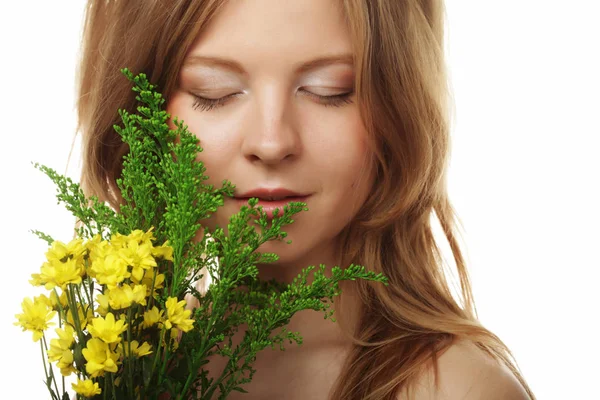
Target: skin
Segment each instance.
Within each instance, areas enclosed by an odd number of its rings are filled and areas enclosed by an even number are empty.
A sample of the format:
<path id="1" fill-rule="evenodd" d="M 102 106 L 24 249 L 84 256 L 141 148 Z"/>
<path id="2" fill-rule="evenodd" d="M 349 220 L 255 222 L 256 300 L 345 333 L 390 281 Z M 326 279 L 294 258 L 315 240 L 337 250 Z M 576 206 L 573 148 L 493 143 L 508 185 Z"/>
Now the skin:
<path id="1" fill-rule="evenodd" d="M 229 1 L 196 40 L 188 53 L 178 77 L 178 88 L 167 104 L 167 112 L 183 121 L 200 140 L 203 150 L 199 158 L 205 165 L 209 183 L 219 187 L 225 178 L 236 185 L 236 195 L 259 187 L 282 187 L 311 196 L 305 201 L 309 210 L 295 215 L 293 224 L 283 227 L 292 243 L 269 241 L 259 248 L 259 252 L 274 252 L 281 258 L 275 263 L 258 265 L 260 278 L 291 282 L 306 266 L 324 264 L 329 268 L 339 264 L 334 249 L 335 241 L 341 230 L 352 220 L 367 197 L 373 180 L 373 172 L 368 161 L 367 133 L 362 123 L 354 92 L 355 73 L 352 63 L 352 42 L 340 8 L 334 0 L 273 1 L 269 0 Z M 286 351 L 266 349 L 259 354 L 254 366 L 257 370 L 252 383 L 244 387 L 252 394 L 233 393 L 229 398 L 281 398 L 292 391 L 299 396 L 315 399 L 325 396 L 338 373 L 349 344 L 338 325 L 324 319 L 321 312 L 305 310 L 295 314 L 287 327 L 303 336 L 303 346 L 286 344 Z M 231 215 L 240 209 L 230 197 L 225 202 L 204 224 L 212 230 L 217 226 L 225 228 Z M 345 54 L 350 59 L 306 69 L 299 67 L 313 60 Z M 220 106 L 209 109 L 206 100 L 198 108 L 194 95 L 211 99 L 226 98 Z M 208 61 L 207 56 L 236 61 L 240 70 Z M 209 376 L 219 376 L 226 360 L 213 359 Z M 335 100 L 317 97 L 348 94 L 334 105 L 327 105 Z M 236 345 L 245 331 L 243 325 L 233 340 Z"/>
<path id="2" fill-rule="evenodd" d="M 314 95 L 329 96 L 353 92 L 354 72 L 352 65 L 339 63 L 303 70 L 297 66 L 322 57 L 352 53 L 352 43 L 339 6 L 334 0 L 237 0 L 228 2 L 195 41 L 178 76 L 178 88 L 167 104 L 167 111 L 187 124 L 190 131 L 198 137 L 204 150 L 199 156 L 207 168 L 208 182 L 220 188 L 222 180 L 227 179 L 237 186 L 236 194 L 258 187 L 283 187 L 312 196 L 306 201 L 309 211 L 296 214 L 293 224 L 283 227 L 293 244 L 271 241 L 260 247 L 259 252 L 275 252 L 281 258 L 273 264 L 258 265 L 260 278 L 290 282 L 305 267 L 322 263 L 330 267 L 337 265 L 339 257 L 333 250 L 338 233 L 351 221 L 369 194 L 374 177 L 368 159 L 367 134 L 362 123 L 354 94 L 338 107 L 326 105 Z M 302 346 L 286 345 L 286 351 L 266 349 L 258 354 L 254 367 L 257 371 L 252 382 L 244 387 L 249 394 L 234 392 L 227 399 L 325 399 L 339 373 L 349 346 L 338 325 L 323 319 L 322 313 L 306 310 L 295 314 L 288 327 L 291 331 L 300 331 L 304 341 Z M 448 349 L 439 359 L 440 387 L 435 390 L 430 370 L 417 382 L 413 399 L 505 399 L 524 400 L 529 399 L 512 374 L 467 341 L 460 341 Z M 213 230 L 217 225 L 225 228 L 231 215 L 239 210 L 232 199 L 225 199 L 225 204 L 204 224 Z M 215 99 L 231 95 L 220 107 L 209 110 L 194 107 L 194 95 Z M 239 71 L 209 62 L 193 62 L 194 57 L 214 57 L 232 60 L 239 64 Z M 209 365 L 209 377 L 219 377 L 226 360 L 212 359 Z M 350 288 L 343 288 L 349 296 L 348 307 L 356 307 Z M 241 340 L 244 330 L 243 325 L 234 340 L 234 347 Z M 407 398 L 403 391 L 397 398 Z"/>
<path id="3" fill-rule="evenodd" d="M 178 77 L 178 88 L 167 104 L 167 111 L 182 120 L 199 139 L 203 150 L 199 158 L 205 165 L 209 183 L 219 187 L 225 178 L 236 184 L 236 194 L 260 187 L 283 187 L 311 196 L 305 201 L 310 211 L 302 211 L 293 218 L 295 223 L 283 227 L 292 243 L 269 241 L 259 248 L 259 252 L 274 252 L 281 258 L 275 263 L 258 265 L 260 278 L 289 282 L 308 266 L 323 264 L 330 268 L 339 264 L 333 249 L 337 235 L 354 217 L 368 195 L 373 179 L 373 172 L 368 161 L 367 133 L 362 123 L 354 92 L 354 74 L 350 36 L 339 5 L 334 0 L 275 1 L 268 0 L 229 1 L 195 41 L 188 54 Z M 296 314 L 287 327 L 293 331 L 301 331 L 304 341 L 301 352 L 306 353 L 309 348 L 323 348 L 324 342 L 336 346 L 347 344 L 336 324 L 324 319 L 321 312 L 306 310 Z M 211 229 L 227 226 L 230 216 L 240 210 L 232 198 L 225 198 L 225 204 L 204 223 Z M 303 69 L 299 67 L 318 58 L 346 54 L 351 60 Z M 194 95 L 212 99 L 229 97 L 218 107 L 208 109 L 206 101 L 196 108 Z M 231 60 L 239 64 L 239 70 L 206 60 L 207 56 Z M 333 99 L 316 97 L 347 94 L 345 100 L 335 105 L 325 105 Z"/>

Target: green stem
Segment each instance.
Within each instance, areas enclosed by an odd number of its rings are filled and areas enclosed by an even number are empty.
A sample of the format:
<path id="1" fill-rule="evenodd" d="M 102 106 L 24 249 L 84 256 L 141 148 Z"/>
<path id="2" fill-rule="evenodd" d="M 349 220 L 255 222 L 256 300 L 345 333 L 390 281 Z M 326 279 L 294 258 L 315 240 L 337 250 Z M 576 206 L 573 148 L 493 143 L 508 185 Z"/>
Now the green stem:
<path id="1" fill-rule="evenodd" d="M 166 343 L 165 344 L 164 355 L 162 359 L 162 363 L 159 374 L 158 383 L 159 381 L 159 386 L 161 385 L 165 378 L 165 374 L 166 368 L 169 358 L 170 340 L 171 340 L 170 333 Z M 173 330 L 176 327 L 172 327 Z"/>
<path id="2" fill-rule="evenodd" d="M 131 323 L 129 323 L 127 329 L 127 343 L 128 349 L 126 354 L 128 354 L 127 361 L 127 366 L 129 381 L 128 387 L 130 392 L 130 398 L 134 399 L 133 373 L 132 362 L 133 358 L 131 352 Z M 132 322 L 131 310 L 131 306 L 128 311 L 128 315 L 127 317 L 128 321 Z"/>
<path id="3" fill-rule="evenodd" d="M 88 237 L 91 238 L 93 237 L 93 234 L 92 229 L 89 223 L 89 220 L 84 223 L 87 228 L 89 233 Z"/>
<path id="4" fill-rule="evenodd" d="M 109 374 L 110 378 L 110 383 L 112 394 L 112 398 L 113 400 L 117 400 L 116 397 L 116 392 L 114 388 L 114 377 L 113 373 L 111 373 Z"/>
<path id="5" fill-rule="evenodd" d="M 86 297 L 86 298 L 88 301 L 89 307 L 92 307 L 92 315 L 93 313 L 93 303 L 92 299 L 93 283 L 92 279 L 88 277 L 88 279 L 87 277 L 89 292 L 88 290 L 84 290 Z"/>
<path id="6" fill-rule="evenodd" d="M 154 271 L 152 283 L 151 285 L 149 299 L 146 305 L 146 311 L 149 311 L 154 303 L 154 292 L 155 284 L 157 277 L 159 273 L 158 266 Z"/>
<path id="7" fill-rule="evenodd" d="M 163 325 L 160 336 L 159 343 L 158 341 L 159 344 L 156 349 L 156 352 L 150 375 L 150 377 L 154 376 L 158 361 L 161 356 L 160 353 L 160 348 L 161 348 L 160 344 L 163 342 L 166 329 L 164 325 Z"/>
<path id="8" fill-rule="evenodd" d="M 174 251 L 173 274 L 173 280 L 169 292 L 170 296 L 175 296 L 178 291 L 179 282 L 180 278 L 180 269 L 178 266 L 180 261 L 182 257 L 182 247 L 178 246 Z"/>
<path id="9" fill-rule="evenodd" d="M 50 366 L 50 376 L 51 376 L 57 393 L 59 393 L 58 386 L 56 382 L 55 376 L 53 370 L 52 364 L 49 362 L 48 362 Z M 44 334 L 43 338 L 42 336 L 43 344 L 47 355 L 47 353 L 48 349 L 45 334 Z"/>
<path id="10" fill-rule="evenodd" d="M 63 308 L 61 303 L 60 302 L 60 298 L 56 289 L 54 286 L 53 291 L 55 294 L 57 300 L 57 304 L 59 311 L 59 328 L 62 328 L 62 322 L 63 318 L 66 322 L 66 314 L 64 309 Z"/>
<path id="11" fill-rule="evenodd" d="M 190 387 L 194 382 L 198 375 L 197 367 L 194 365 L 194 361 L 202 361 L 207 357 L 203 357 L 205 353 L 206 341 L 203 337 L 199 347 L 201 349 L 199 353 L 201 354 L 200 359 L 196 358 L 196 359 L 190 362 L 191 366 L 185 385 L 181 392 L 182 394 L 186 394 Z M 189 355 L 188 358 L 189 360 Z"/>
<path id="12" fill-rule="evenodd" d="M 40 340 L 40 347 L 42 355 L 42 358 L 46 380 L 50 379 L 50 375 L 48 375 L 48 370 L 46 364 L 46 360 L 44 350 L 44 342 Z M 54 399 L 58 400 L 57 396 L 52 389 L 48 385 L 48 390 L 49 390 L 52 397 Z"/>
<path id="13" fill-rule="evenodd" d="M 89 308 L 84 309 L 84 305 L 89 305 L 89 301 L 87 304 L 83 301 L 82 295 L 81 297 L 81 292 L 82 291 L 78 290 L 74 292 L 76 293 L 79 300 L 84 317 L 86 319 L 86 323 L 87 323 L 87 319 Z"/>
<path id="14" fill-rule="evenodd" d="M 81 324 L 79 319 L 77 303 L 76 304 L 74 289 L 72 284 L 68 284 L 67 289 L 67 297 L 71 314 L 72 314 L 76 333 L 81 344 L 85 343 L 85 339 L 81 328 Z"/>
<path id="15" fill-rule="evenodd" d="M 107 380 L 106 374 L 103 378 L 103 390 L 102 392 L 103 396 L 103 400 L 107 400 L 108 391 Z"/>

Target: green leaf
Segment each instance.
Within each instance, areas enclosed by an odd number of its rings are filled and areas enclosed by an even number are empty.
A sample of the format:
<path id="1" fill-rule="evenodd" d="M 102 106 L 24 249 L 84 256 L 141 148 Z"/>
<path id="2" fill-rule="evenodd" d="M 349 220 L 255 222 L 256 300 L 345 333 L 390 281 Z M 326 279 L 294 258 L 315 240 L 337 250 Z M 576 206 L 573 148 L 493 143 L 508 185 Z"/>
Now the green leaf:
<path id="1" fill-rule="evenodd" d="M 309 309 L 323 312 L 325 318 L 335 322 L 330 306 L 334 297 L 340 294 L 339 281 L 361 279 L 388 283 L 383 275 L 367 271 L 361 266 L 352 265 L 344 269 L 333 267 L 331 277 L 324 276 L 325 265 L 307 266 L 289 285 L 275 280 L 260 281 L 257 265 L 278 261 L 278 254 L 257 252 L 261 245 L 272 240 L 284 241 L 288 234 L 282 228 L 294 222 L 293 215 L 308 210 L 306 203 L 291 202 L 270 220 L 255 197 L 230 218 L 226 227 L 217 227 L 212 231 L 202 224 L 234 193 L 235 185 L 224 179 L 220 187 L 205 183 L 209 178 L 201 158 L 202 148 L 197 137 L 176 117 L 172 120 L 173 130 L 168 123 L 171 116 L 162 108 L 165 101 L 143 73 L 135 75 L 125 67 L 121 71 L 131 83 L 138 105 L 135 110 L 117 110 L 122 123 L 113 126 L 127 150 L 122 160 L 122 171 L 114 180 L 124 202 L 117 211 L 94 196 L 86 197 L 78 184 L 45 166 L 35 165 L 53 181 L 57 188 L 57 198 L 83 225 L 76 231 L 81 238 L 91 238 L 97 233 L 105 240 L 117 233 L 127 235 L 135 230 L 152 231 L 156 245 L 168 242 L 173 249 L 173 260 L 157 260 L 157 272 L 165 275 L 164 284 L 145 306 L 137 305 L 124 311 L 112 310 L 118 317 L 126 316 L 130 339 L 151 344 L 153 353 L 140 359 L 128 358 L 119 371 L 99 379 L 108 398 L 113 394 L 120 400 L 139 389 L 151 400 L 164 391 L 185 398 L 214 399 L 225 399 L 231 391 L 247 393 L 242 386 L 250 382 L 256 370 L 252 368 L 258 352 L 268 347 L 285 350 L 284 343 L 302 345 L 301 332 L 291 332 L 285 327 L 298 311 Z M 167 297 L 183 298 L 192 295 L 199 304 L 192 314 L 194 329 L 182 335 L 178 350 L 171 352 L 170 334 L 164 329 L 143 327 L 143 312 L 156 306 L 164 312 Z M 207 368 L 210 356 L 220 355 L 230 359 L 219 377 L 208 379 Z M 82 347 L 91 335 L 83 331 L 73 349 L 78 370 L 85 371 Z M 202 275 L 212 278 L 211 284 L 204 295 L 193 286 Z M 88 275 L 85 286 L 90 293 L 107 289 Z M 240 343 L 234 344 L 232 338 L 243 324 L 249 327 Z M 38 231 L 31 231 L 50 245 L 53 241 L 50 236 Z M 114 377 L 122 378 L 119 388 L 108 387 Z M 204 229 L 204 237 L 197 238 L 200 229 Z M 314 280 L 307 284 L 311 272 Z"/>

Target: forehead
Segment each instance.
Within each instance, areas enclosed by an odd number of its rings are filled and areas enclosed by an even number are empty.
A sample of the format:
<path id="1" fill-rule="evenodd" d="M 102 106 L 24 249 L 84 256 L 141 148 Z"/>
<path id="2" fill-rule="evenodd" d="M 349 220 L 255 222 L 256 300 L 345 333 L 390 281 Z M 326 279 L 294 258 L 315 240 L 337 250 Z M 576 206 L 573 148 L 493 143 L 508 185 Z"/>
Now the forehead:
<path id="1" fill-rule="evenodd" d="M 253 64 L 257 67 L 265 67 L 266 63 L 289 62 L 322 56 L 326 54 L 352 54 L 352 46 L 349 33 L 339 0 L 228 0 L 198 36 L 187 56 L 217 56 L 233 58 L 241 61 L 246 65 Z"/>

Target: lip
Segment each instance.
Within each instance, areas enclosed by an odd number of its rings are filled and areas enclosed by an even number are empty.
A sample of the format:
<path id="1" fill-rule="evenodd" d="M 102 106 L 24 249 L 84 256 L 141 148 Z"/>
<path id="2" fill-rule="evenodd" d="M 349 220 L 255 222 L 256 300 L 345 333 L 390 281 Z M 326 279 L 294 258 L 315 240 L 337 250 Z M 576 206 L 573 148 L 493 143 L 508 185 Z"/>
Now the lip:
<path id="1" fill-rule="evenodd" d="M 303 197 L 308 195 L 307 193 L 303 193 L 295 192 L 289 189 L 285 188 L 256 188 L 240 194 L 235 195 L 236 198 L 243 198 L 248 199 L 254 197 L 261 199 L 269 197 Z"/>
<path id="2" fill-rule="evenodd" d="M 281 200 L 274 200 L 272 201 L 259 199 L 256 207 L 261 206 L 263 210 L 267 215 L 269 219 L 273 219 L 274 217 L 273 213 L 275 209 L 279 209 L 278 216 L 283 216 L 283 207 L 291 202 L 301 202 L 306 203 L 306 199 L 308 199 L 311 195 L 307 195 L 303 196 L 297 196 L 287 197 Z M 235 198 L 236 207 L 239 208 L 242 206 L 248 206 L 248 202 L 249 198 Z"/>

